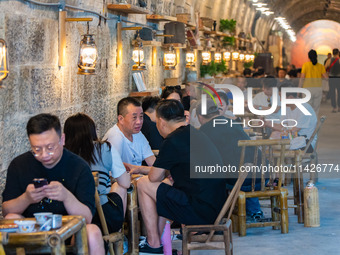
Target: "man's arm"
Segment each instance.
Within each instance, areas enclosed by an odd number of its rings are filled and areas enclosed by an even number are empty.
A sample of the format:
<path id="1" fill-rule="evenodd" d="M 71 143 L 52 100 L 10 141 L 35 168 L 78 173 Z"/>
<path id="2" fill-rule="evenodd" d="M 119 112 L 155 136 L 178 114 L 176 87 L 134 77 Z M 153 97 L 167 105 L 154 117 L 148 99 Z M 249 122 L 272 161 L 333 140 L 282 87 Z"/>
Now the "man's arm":
<path id="1" fill-rule="evenodd" d="M 44 186 L 45 190 L 46 197 L 50 199 L 59 201 L 63 202 L 64 206 L 66 210 L 69 215 L 80 215 L 84 217 L 86 220 L 86 224 L 90 224 L 92 220 L 92 214 L 89 208 L 89 207 L 82 203 L 68 190 L 59 182 L 55 181 L 53 181 L 48 185 Z"/>
<path id="2" fill-rule="evenodd" d="M 23 213 L 27 208 L 30 204 L 37 203 L 42 200 L 45 196 L 44 189 L 44 187 L 39 188 L 35 189 L 33 184 L 29 184 L 26 189 L 25 193 L 14 199 L 9 200 L 4 202 L 2 206 L 3 216 L 5 216 L 10 213 L 19 214 L 23 214 Z"/>
<path id="3" fill-rule="evenodd" d="M 126 189 L 128 189 L 130 187 L 131 181 L 130 175 L 126 172 L 125 171 L 122 175 L 116 178 L 119 185 L 120 186 Z"/>
<path id="4" fill-rule="evenodd" d="M 153 155 L 150 156 L 146 158 L 145 157 L 145 162 L 146 162 L 148 166 L 152 166 L 154 163 L 156 159 L 157 158 Z"/>
<path id="5" fill-rule="evenodd" d="M 166 177 L 165 174 L 166 170 L 162 168 L 153 167 L 152 166 L 148 175 L 148 177 L 151 183 L 152 182 L 160 182 Z"/>
<path id="6" fill-rule="evenodd" d="M 303 74 L 302 72 L 300 77 L 299 84 L 299 88 L 302 88 L 304 82 L 305 76 L 304 72 Z"/>

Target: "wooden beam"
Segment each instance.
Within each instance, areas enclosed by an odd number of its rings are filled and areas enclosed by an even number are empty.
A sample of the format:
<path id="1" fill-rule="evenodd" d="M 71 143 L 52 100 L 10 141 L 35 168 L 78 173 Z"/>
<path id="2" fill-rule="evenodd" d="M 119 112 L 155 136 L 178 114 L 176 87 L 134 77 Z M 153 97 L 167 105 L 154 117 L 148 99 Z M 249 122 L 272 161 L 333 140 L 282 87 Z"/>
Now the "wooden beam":
<path id="1" fill-rule="evenodd" d="M 123 23 L 119 22 L 117 24 L 117 53 L 116 66 L 119 66 L 122 62 L 122 47 L 123 49 L 122 42 L 122 24 Z"/>
<path id="2" fill-rule="evenodd" d="M 58 66 L 65 66 L 66 45 L 66 11 L 59 11 L 59 29 L 58 48 Z"/>

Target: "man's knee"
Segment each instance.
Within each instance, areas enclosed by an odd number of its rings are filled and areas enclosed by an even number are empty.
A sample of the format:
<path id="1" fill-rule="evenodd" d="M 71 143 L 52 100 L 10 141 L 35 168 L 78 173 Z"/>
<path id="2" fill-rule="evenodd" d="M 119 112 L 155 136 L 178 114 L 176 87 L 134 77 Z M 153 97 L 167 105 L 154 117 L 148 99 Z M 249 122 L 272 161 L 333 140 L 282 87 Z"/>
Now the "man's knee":
<path id="1" fill-rule="evenodd" d="M 149 176 L 145 176 L 141 178 L 137 181 L 138 190 L 139 192 L 141 191 L 145 192 L 148 188 L 151 182 L 150 181 L 148 177 Z"/>
<path id="2" fill-rule="evenodd" d="M 100 229 L 97 225 L 93 224 L 87 224 L 86 227 L 89 243 L 100 241 L 102 241 L 102 234 Z"/>

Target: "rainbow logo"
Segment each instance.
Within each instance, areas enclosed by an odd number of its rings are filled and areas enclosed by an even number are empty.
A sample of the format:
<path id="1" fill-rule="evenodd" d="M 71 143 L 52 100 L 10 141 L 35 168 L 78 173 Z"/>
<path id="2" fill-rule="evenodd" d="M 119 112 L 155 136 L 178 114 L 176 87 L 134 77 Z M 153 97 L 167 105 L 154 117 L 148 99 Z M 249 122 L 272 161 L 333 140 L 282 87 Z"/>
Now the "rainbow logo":
<path id="1" fill-rule="evenodd" d="M 221 105 L 221 106 L 223 105 L 220 97 L 215 89 L 210 85 L 206 84 L 202 82 L 196 82 L 202 85 L 207 87 L 208 88 L 212 91 L 213 91 L 217 98 L 218 98 Z M 208 94 L 212 99 L 217 107 L 218 107 L 217 103 L 214 97 L 211 92 L 210 92 L 206 89 L 201 87 L 197 87 Z"/>

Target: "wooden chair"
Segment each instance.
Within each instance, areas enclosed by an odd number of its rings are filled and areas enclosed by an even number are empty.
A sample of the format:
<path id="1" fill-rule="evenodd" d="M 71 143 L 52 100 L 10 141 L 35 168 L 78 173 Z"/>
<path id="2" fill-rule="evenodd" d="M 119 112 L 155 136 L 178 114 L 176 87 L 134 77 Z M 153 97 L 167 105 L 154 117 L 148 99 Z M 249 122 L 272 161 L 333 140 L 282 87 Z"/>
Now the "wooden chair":
<path id="1" fill-rule="evenodd" d="M 281 226 L 281 233 L 288 233 L 288 211 L 287 202 L 288 190 L 281 187 L 282 181 L 282 173 L 279 173 L 279 179 L 276 187 L 266 187 L 265 182 L 265 173 L 264 168 L 261 168 L 261 188 L 259 191 L 255 191 L 255 181 L 258 177 L 255 171 L 252 172 L 252 177 L 251 192 L 246 192 L 240 191 L 238 201 L 238 218 L 239 236 L 246 236 L 246 229 L 252 227 L 260 227 L 271 226 L 275 229 L 279 229 Z M 237 143 L 242 148 L 241 153 L 240 166 L 244 165 L 246 147 L 255 147 L 254 157 L 254 161 L 252 165 L 257 166 L 258 153 L 260 149 L 262 153 L 262 166 L 266 166 L 266 157 L 269 157 L 271 166 L 274 166 L 273 146 L 280 146 L 280 156 L 275 165 L 279 166 L 284 160 L 286 146 L 290 144 L 290 140 L 241 140 Z M 246 222 L 246 198 L 252 198 L 254 197 L 271 199 L 271 209 L 272 221 L 264 222 Z"/>
<path id="2" fill-rule="evenodd" d="M 319 138 L 319 133 L 323 124 L 326 120 L 326 116 L 322 116 L 319 121 L 304 150 L 286 151 L 285 158 L 292 160 L 295 166 L 293 175 L 294 175 L 293 187 L 294 197 L 288 197 L 288 199 L 294 199 L 294 205 L 289 205 L 289 208 L 296 208 L 295 213 L 298 217 L 298 223 L 304 223 L 304 209 L 303 192 L 304 188 L 303 171 L 300 170 L 302 166 L 302 170 L 306 165 L 310 165 L 312 164 L 316 165 L 318 163 L 317 146 Z M 307 151 L 311 145 L 312 142 L 317 135 L 316 144 L 312 153 L 307 153 Z M 310 172 L 310 179 L 317 182 L 317 171 L 313 172 Z M 279 152 L 274 152 L 274 157 L 280 157 Z M 286 179 L 285 185 L 288 184 Z"/>
<path id="3" fill-rule="evenodd" d="M 98 172 L 92 172 L 95 182 L 96 189 L 95 192 L 95 203 L 101 224 L 103 233 L 103 237 L 104 241 L 108 243 L 110 255 L 119 255 L 123 254 L 123 246 L 124 236 L 122 232 L 109 233 L 106 221 L 100 201 L 99 195 L 97 189 L 99 182 Z M 115 247 L 112 245 L 115 244 Z"/>
<path id="4" fill-rule="evenodd" d="M 213 225 L 199 225 L 183 226 L 183 234 L 182 249 L 183 255 L 189 255 L 191 250 L 203 250 L 224 249 L 226 255 L 233 255 L 232 234 L 232 229 L 231 222 L 230 218 L 235 205 L 237 200 L 238 194 L 243 183 L 248 173 L 240 173 L 237 181 L 222 208 L 220 212 Z M 209 234 L 197 235 L 193 235 L 192 232 L 209 232 Z M 217 231 L 221 232 L 222 231 L 224 235 L 217 235 L 216 233 Z M 223 218 L 226 214 L 227 218 Z"/>

